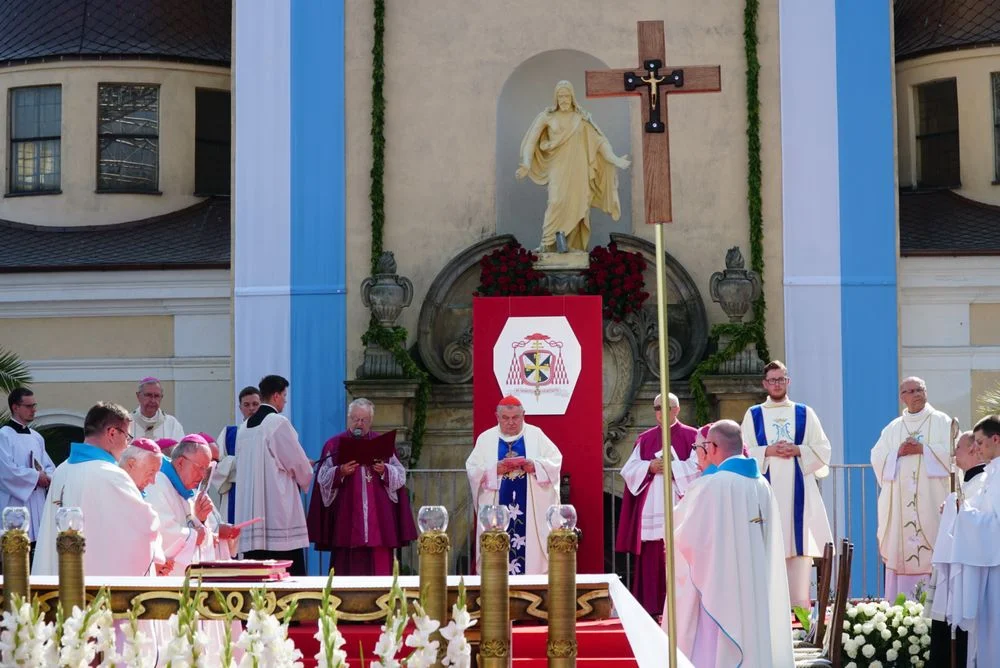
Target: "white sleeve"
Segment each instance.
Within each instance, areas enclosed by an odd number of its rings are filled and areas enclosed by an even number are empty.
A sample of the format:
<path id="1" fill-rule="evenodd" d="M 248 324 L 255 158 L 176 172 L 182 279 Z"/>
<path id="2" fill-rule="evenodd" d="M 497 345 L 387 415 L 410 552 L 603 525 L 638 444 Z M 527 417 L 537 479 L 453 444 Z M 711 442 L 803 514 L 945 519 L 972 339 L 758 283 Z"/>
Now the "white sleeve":
<path id="1" fill-rule="evenodd" d="M 404 467 L 394 454 L 386 464 L 385 473 L 385 479 L 386 487 L 390 500 L 395 503 L 398 502 L 398 490 L 405 486 L 406 472 Z"/>
<path id="2" fill-rule="evenodd" d="M 29 465 L 26 452 L 22 458 L 23 450 L 15 443 L 14 439 L 6 436 L 4 432 L 9 430 L 0 430 L 0 488 L 4 489 L 21 504 L 25 503 L 38 484 L 39 472 Z"/>
<path id="3" fill-rule="evenodd" d="M 327 458 L 322 463 L 317 473 L 317 481 L 321 492 L 322 502 L 325 507 L 329 507 L 333 502 L 337 495 L 338 489 L 335 485 L 336 471 L 337 467 L 333 465 L 333 458 Z"/>
<path id="4" fill-rule="evenodd" d="M 768 469 L 768 457 L 765 456 L 766 446 L 759 446 L 757 440 L 751 411 L 747 410 L 742 421 L 741 428 L 743 439 L 749 453 L 749 456 L 756 460 L 760 469 L 761 473 L 766 473 Z"/>
<path id="5" fill-rule="evenodd" d="M 638 495 L 648 485 L 652 478 L 649 474 L 649 470 L 650 462 L 645 460 L 641 459 L 639 443 L 636 443 L 631 454 L 622 468 L 620 473 L 626 484 L 629 490 L 634 495 Z"/>
<path id="6" fill-rule="evenodd" d="M 299 441 L 295 429 L 288 420 L 282 420 L 273 433 L 274 441 L 274 450 L 273 454 L 281 467 L 293 477 L 302 492 L 308 492 L 312 479 L 312 466 Z"/>
<path id="7" fill-rule="evenodd" d="M 832 454 L 831 444 L 823 429 L 819 420 L 812 408 L 807 407 L 807 427 L 803 442 L 800 447 L 800 461 L 803 475 L 813 474 L 818 478 L 826 477 L 829 473 L 828 467 Z"/>
<path id="8" fill-rule="evenodd" d="M 467 474 L 474 498 L 478 498 L 479 490 L 483 488 L 494 491 L 499 489 L 499 479 L 497 474 L 496 443 L 494 443 L 492 453 L 481 435 L 477 440 L 476 445 L 466 462 Z"/>
<path id="9" fill-rule="evenodd" d="M 552 485 L 559 487 L 562 455 L 558 448 L 544 433 L 539 430 L 539 456 L 534 460 L 535 468 L 534 475 L 537 483 L 544 487 Z"/>

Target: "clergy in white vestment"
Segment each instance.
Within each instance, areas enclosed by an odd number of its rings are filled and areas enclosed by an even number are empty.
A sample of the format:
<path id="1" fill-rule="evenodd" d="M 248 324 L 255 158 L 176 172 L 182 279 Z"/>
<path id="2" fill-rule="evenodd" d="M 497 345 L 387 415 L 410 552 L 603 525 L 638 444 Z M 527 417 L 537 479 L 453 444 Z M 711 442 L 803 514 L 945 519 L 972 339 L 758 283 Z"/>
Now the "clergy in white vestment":
<path id="1" fill-rule="evenodd" d="M 742 455 L 743 441 L 740 426 L 730 419 L 714 423 L 708 434 L 706 458 L 710 463 L 674 510 L 674 548 L 675 552 L 677 647 L 698 668 L 743 666 L 749 668 L 790 668 L 794 666 L 784 548 L 777 498 L 761 474 L 756 460 Z M 664 607 L 664 628 L 667 624 L 667 606 Z"/>
<path id="2" fill-rule="evenodd" d="M 784 545 L 791 606 L 811 608 L 809 587 L 813 558 L 822 557 L 825 544 L 833 540 L 826 509 L 816 480 L 828 476 L 831 453 L 831 445 L 815 412 L 806 404 L 791 402 L 787 392 L 790 382 L 785 364 L 776 360 L 765 365 L 763 385 L 768 394 L 767 401 L 749 408 L 742 421 L 742 431 L 750 456 L 754 458 L 771 487 L 777 500 Z"/>
<path id="3" fill-rule="evenodd" d="M 239 405 L 242 421 L 238 424 L 224 427 L 216 440 L 220 451 L 217 465 L 213 473 L 209 490 L 213 500 L 222 518 L 229 523 L 235 523 L 235 506 L 232 501 L 236 494 L 235 481 L 237 466 L 237 458 L 236 447 L 238 430 L 259 408 L 261 403 L 259 389 L 253 386 L 249 386 L 242 389 L 238 395 Z"/>
<path id="4" fill-rule="evenodd" d="M 297 433 L 290 421 L 281 414 L 286 404 L 288 381 L 279 375 L 264 376 L 259 385 L 262 405 L 238 432 L 236 450 L 240 454 L 235 484 L 240 489 L 235 500 L 235 521 L 241 523 L 259 517 L 264 521 L 245 528 L 240 537 L 240 552 L 248 559 L 285 559 L 294 562 L 289 571 L 292 575 L 306 575 L 304 548 L 310 544 L 301 494 L 309 490 L 313 474 L 311 463 L 299 442 Z"/>
<path id="5" fill-rule="evenodd" d="M 932 560 L 933 569 L 929 591 L 931 598 L 925 609 L 929 609 L 932 621 L 929 665 L 947 665 L 950 661 L 952 646 L 952 635 L 948 612 L 953 598 L 950 562 L 954 548 L 953 526 L 957 510 L 958 493 L 953 491 L 946 499 L 942 508 L 942 516 Z M 975 442 L 972 430 L 960 434 L 955 447 L 955 464 L 963 473 L 960 487 L 962 499 L 976 496 L 983 485 L 985 465 L 981 450 Z M 955 629 L 956 666 L 965 666 L 967 662 L 967 650 L 968 632 L 962 629 Z"/>
<path id="6" fill-rule="evenodd" d="M 981 668 L 1000 666 L 1000 544 L 1000 416 L 992 415 L 978 421 L 973 430 L 975 442 L 987 463 L 978 491 L 964 499 L 951 528 L 951 553 L 947 555 L 935 554 L 935 559 L 948 563 L 951 588 L 947 616 L 948 622 L 968 631 L 968 661 L 966 665 Z"/>
<path id="7" fill-rule="evenodd" d="M 34 543 L 43 511 L 46 495 L 55 467 L 46 451 L 43 437 L 36 431 L 28 426 L 34 419 L 37 408 L 37 401 L 32 391 L 19 386 L 7 395 L 11 418 L 0 430 L 0 511 L 9 506 L 25 506 L 30 513 L 29 540 Z"/>
<path id="8" fill-rule="evenodd" d="M 559 503 L 559 488 L 562 454 L 542 430 L 524 422 L 524 409 L 517 397 L 509 396 L 502 399 L 497 409 L 498 425 L 480 434 L 473 450 L 465 464 L 477 512 L 482 505 L 503 505 L 508 507 L 511 516 L 508 532 L 510 536 L 509 574 L 545 574 L 548 568 L 547 547 L 548 526 L 546 515 L 549 506 Z M 477 543 L 482 530 L 477 524 Z"/>
<path id="9" fill-rule="evenodd" d="M 101 402 L 89 410 L 84 421 L 84 442 L 71 444 L 69 458 L 57 467 L 53 475 L 40 526 L 32 571 L 32 575 L 58 575 L 56 514 L 60 507 L 80 507 L 84 517 L 84 533 L 87 543 L 84 559 L 84 575 L 142 576 L 155 572 L 154 565 L 157 555 L 159 519 L 150 504 L 144 500 L 132 479 L 117 463 L 131 440 L 129 412 L 120 405 Z"/>
<path id="10" fill-rule="evenodd" d="M 941 504 L 949 492 L 951 420 L 948 415 L 935 409 L 927 401 L 926 386 L 922 378 L 910 377 L 903 380 L 900 386 L 900 396 L 907 409 L 885 427 L 870 454 L 873 471 L 879 485 L 877 538 L 881 557 L 885 565 L 885 598 L 892 602 L 900 592 L 914 599 L 918 583 L 928 584 L 930 578 L 932 554 L 937 536 Z"/>
<path id="11" fill-rule="evenodd" d="M 160 381 L 153 377 L 146 377 L 139 381 L 136 396 L 139 405 L 132 413 L 132 437 L 137 438 L 141 437 L 156 440 L 165 438 L 179 441 L 184 435 L 183 427 L 174 416 L 166 414 L 160 407 L 164 394 Z"/>
<path id="12" fill-rule="evenodd" d="M 160 530 L 166 558 L 175 562 L 174 575 L 181 575 L 189 564 L 231 558 L 228 540 L 239 537 L 239 530 L 228 524 L 214 527 L 208 523 L 214 507 L 206 492 L 197 490 L 207 475 L 211 464 L 210 450 L 204 438 L 196 433 L 184 437 L 172 451 L 172 459 L 164 460 L 152 484 L 146 490 L 146 498 L 160 516 Z"/>

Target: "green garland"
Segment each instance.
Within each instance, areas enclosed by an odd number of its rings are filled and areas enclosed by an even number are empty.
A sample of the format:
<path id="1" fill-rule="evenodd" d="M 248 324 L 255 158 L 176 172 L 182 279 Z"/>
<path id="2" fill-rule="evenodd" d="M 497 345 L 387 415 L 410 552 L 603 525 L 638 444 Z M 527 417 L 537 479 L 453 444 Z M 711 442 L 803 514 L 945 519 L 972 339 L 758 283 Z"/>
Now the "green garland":
<path id="1" fill-rule="evenodd" d="M 383 251 L 385 212 L 384 200 L 385 122 L 385 103 L 384 90 L 385 74 L 384 51 L 385 15 L 385 0 L 374 0 L 374 31 L 372 53 L 372 104 L 371 121 L 372 159 L 370 197 L 372 222 L 371 243 L 371 272 L 374 276 L 378 271 L 378 264 Z M 362 336 L 362 344 L 374 343 L 391 352 L 403 371 L 405 377 L 418 381 L 413 423 L 410 434 L 411 446 L 409 465 L 412 469 L 417 465 L 422 449 L 430 391 L 430 380 L 428 374 L 421 369 L 412 358 L 405 346 L 408 334 L 404 327 L 384 328 L 372 316 L 368 329 Z"/>
<path id="2" fill-rule="evenodd" d="M 725 335 L 732 337 L 727 346 L 699 363 L 688 381 L 696 404 L 696 416 L 699 424 L 705 423 L 709 418 L 710 406 L 703 382 L 704 376 L 715 371 L 726 361 L 735 358 L 749 343 L 756 343 L 758 354 L 762 360 L 768 360 L 770 356 L 766 341 L 764 279 L 762 200 L 761 191 L 762 180 L 760 127 L 759 70 L 757 23 L 759 11 L 759 0 L 746 0 L 744 12 L 744 40 L 746 63 L 746 90 L 748 157 L 747 189 L 751 269 L 756 272 L 761 282 L 761 292 L 753 304 L 753 314 L 750 322 L 735 324 L 729 323 L 717 325 L 712 328 L 710 340 L 717 342 L 720 336 Z"/>
<path id="3" fill-rule="evenodd" d="M 383 232 L 385 217 L 384 201 L 385 111 L 384 83 L 385 79 L 384 62 L 384 28 L 385 0 L 374 0 L 374 32 L 372 52 L 373 65 L 372 78 L 372 101 L 371 124 L 372 154 L 373 158 L 371 170 L 370 199 L 372 222 L 371 245 L 371 274 L 377 273 L 379 260 L 383 251 Z"/>
<path id="4" fill-rule="evenodd" d="M 391 352 L 403 371 L 405 377 L 418 380 L 413 424 L 410 433 L 411 447 L 408 468 L 415 468 L 419 460 L 426 428 L 427 407 L 430 395 L 430 376 L 418 366 L 405 347 L 408 334 L 406 328 L 399 326 L 390 329 L 373 322 L 362 337 L 362 342 L 366 345 L 374 343 Z"/>

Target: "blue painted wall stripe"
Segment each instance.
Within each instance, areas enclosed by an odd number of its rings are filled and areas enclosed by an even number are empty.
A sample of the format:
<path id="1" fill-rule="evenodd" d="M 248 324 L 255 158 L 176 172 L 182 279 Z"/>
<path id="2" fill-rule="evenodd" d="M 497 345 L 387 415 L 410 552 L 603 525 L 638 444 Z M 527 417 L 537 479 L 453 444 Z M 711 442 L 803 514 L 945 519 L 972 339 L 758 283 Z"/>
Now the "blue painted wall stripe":
<path id="1" fill-rule="evenodd" d="M 841 318 L 845 463 L 868 463 L 871 449 L 884 425 L 898 413 L 897 261 L 897 231 L 892 74 L 893 68 L 891 6 L 890 0 L 836 0 L 837 81 L 841 257 Z M 859 591 L 864 578 L 873 592 L 882 572 L 875 535 L 876 499 L 873 494 L 862 495 L 855 479 L 849 529 L 856 545 L 853 590 Z M 862 518 L 867 517 L 871 529 L 864 554 L 861 549 Z"/>
<path id="2" fill-rule="evenodd" d="M 301 442 L 312 459 L 317 457 L 326 439 L 344 429 L 346 394 L 346 298 L 345 221 L 346 211 L 345 150 L 344 21 L 344 0 L 291 0 L 291 279 L 291 419 L 298 429 Z M 315 552 L 310 553 L 310 573 L 321 573 Z"/>

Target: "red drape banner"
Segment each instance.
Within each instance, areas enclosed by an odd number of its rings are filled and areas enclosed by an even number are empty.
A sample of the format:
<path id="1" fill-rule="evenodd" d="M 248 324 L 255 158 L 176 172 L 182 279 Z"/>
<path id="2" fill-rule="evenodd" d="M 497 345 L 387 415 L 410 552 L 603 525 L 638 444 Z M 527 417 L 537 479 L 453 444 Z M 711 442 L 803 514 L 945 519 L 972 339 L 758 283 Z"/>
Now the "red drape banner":
<path id="1" fill-rule="evenodd" d="M 509 391 L 519 395 L 525 407 L 526 422 L 540 428 L 559 448 L 563 456 L 562 475 L 570 474 L 571 503 L 576 507 L 582 538 L 578 555 L 578 573 L 603 573 L 603 494 L 602 355 L 603 351 L 601 298 L 597 296 L 475 298 L 473 302 L 474 368 L 473 384 L 474 433 L 470 448 L 475 436 L 496 425 L 496 408 L 500 399 Z"/>

